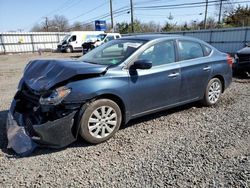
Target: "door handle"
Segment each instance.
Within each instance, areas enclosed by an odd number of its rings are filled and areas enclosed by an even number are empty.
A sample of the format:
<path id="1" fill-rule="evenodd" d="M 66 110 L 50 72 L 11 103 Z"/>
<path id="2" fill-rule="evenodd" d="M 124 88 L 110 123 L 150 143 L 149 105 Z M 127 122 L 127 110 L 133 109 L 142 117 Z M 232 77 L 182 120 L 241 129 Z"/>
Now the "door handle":
<path id="1" fill-rule="evenodd" d="M 211 70 L 211 66 L 207 66 L 202 69 L 205 71 Z"/>
<path id="2" fill-rule="evenodd" d="M 180 75 L 180 73 L 171 73 L 173 74 L 169 74 L 168 77 L 176 77 Z"/>

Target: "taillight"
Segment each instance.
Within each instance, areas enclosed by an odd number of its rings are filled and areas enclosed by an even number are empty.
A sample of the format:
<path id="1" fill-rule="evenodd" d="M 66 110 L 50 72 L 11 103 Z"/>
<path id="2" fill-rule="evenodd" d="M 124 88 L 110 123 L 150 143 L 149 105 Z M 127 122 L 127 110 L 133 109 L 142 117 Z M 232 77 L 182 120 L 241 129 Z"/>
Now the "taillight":
<path id="1" fill-rule="evenodd" d="M 233 61 L 233 58 L 229 55 L 227 55 L 227 63 L 228 63 L 230 67 L 232 67 L 234 59 Z"/>

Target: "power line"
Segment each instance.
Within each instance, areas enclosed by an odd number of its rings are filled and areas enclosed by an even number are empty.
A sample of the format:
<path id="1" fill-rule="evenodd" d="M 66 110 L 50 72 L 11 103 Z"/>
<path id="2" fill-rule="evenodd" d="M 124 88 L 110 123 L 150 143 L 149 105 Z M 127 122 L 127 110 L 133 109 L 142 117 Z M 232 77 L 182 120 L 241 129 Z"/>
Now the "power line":
<path id="1" fill-rule="evenodd" d="M 63 9 L 69 5 L 74 1 L 71 0 L 67 0 L 62 4 L 60 4 L 62 5 L 57 8 L 51 11 L 44 16 L 48 16 L 55 13 L 56 12 L 61 11 L 59 10 Z"/>
<path id="2" fill-rule="evenodd" d="M 207 3 L 205 2 L 195 2 L 191 3 L 185 3 L 177 4 L 163 5 L 147 6 L 142 6 L 141 7 L 139 6 L 134 8 L 145 9 L 153 9 L 157 8 L 157 9 L 172 7 L 179 7 L 193 5 L 201 5 Z M 211 1 L 208 3 L 220 2 L 220 0 L 213 0 L 215 1 Z M 226 0 L 222 0 L 224 1 Z"/>
<path id="3" fill-rule="evenodd" d="M 85 21 L 86 22 L 92 21 L 90 22 L 92 22 L 96 20 L 97 19 L 103 19 L 109 17 L 110 15 L 111 14 L 107 13 L 106 14 L 92 18 Z M 125 7 L 122 7 L 118 9 L 114 11 L 113 10 L 113 14 L 116 14 L 122 12 L 130 10 L 129 9 Z"/>
<path id="4" fill-rule="evenodd" d="M 82 2 L 84 1 L 80 0 L 76 1 L 78 2 L 72 3 L 70 4 L 72 5 L 66 6 L 67 7 L 60 9 L 62 10 L 56 11 L 59 12 L 66 11 L 77 5 Z"/>
<path id="5" fill-rule="evenodd" d="M 88 11 L 74 17 L 69 19 L 69 21 L 73 20 L 88 14 L 94 11 L 99 8 L 103 7 L 104 5 L 108 4 L 108 1 L 106 1 L 106 2 L 101 4 L 97 6 L 92 9 L 91 9 Z"/>
<path id="6" fill-rule="evenodd" d="M 145 0 L 147 1 L 142 1 L 134 3 L 136 5 L 146 4 L 151 3 L 153 2 L 154 4 L 159 3 L 160 3 L 164 0 Z M 173 1 L 179 1 L 177 0 L 168 0 L 168 2 Z"/>
<path id="7" fill-rule="evenodd" d="M 96 21 L 94 20 L 100 19 L 109 18 L 109 19 L 106 20 L 110 20 L 110 14 L 108 13 L 105 14 L 97 17 L 96 17 L 89 19 L 80 25 L 83 25 L 81 26 L 88 25 L 89 25 L 93 23 L 94 22 Z M 127 11 L 130 9 L 125 7 L 128 7 L 126 6 L 124 7 L 122 7 L 114 11 L 113 12 L 114 18 L 118 16 L 122 15 L 126 13 L 127 15 Z M 68 29 L 72 29 L 75 27 L 72 27 Z"/>
<path id="8" fill-rule="evenodd" d="M 203 4 L 206 2 L 200 2 L 199 4 L 195 5 L 189 5 L 192 3 L 187 3 L 185 4 L 189 4 L 184 6 L 183 4 L 171 5 L 163 5 L 160 7 L 149 6 L 147 7 L 135 7 L 135 9 L 140 10 L 159 10 L 172 9 L 195 8 L 202 7 L 206 6 Z M 249 3 L 250 1 L 240 1 L 236 2 L 226 2 L 222 3 L 225 5 L 226 4 L 234 4 Z M 221 1 L 210 1 L 208 5 L 209 6 L 213 6 L 218 4 L 215 4 Z"/>
<path id="9" fill-rule="evenodd" d="M 170 16 L 168 15 L 164 14 L 166 15 L 160 14 L 140 14 L 136 13 L 135 15 L 147 17 L 165 17 Z M 194 13 L 196 14 L 193 13 L 191 14 L 178 14 L 176 15 L 175 13 L 174 17 L 175 17 L 178 16 L 176 17 L 181 16 L 188 16 L 201 15 L 201 13 Z M 212 12 L 207 12 L 210 13 Z"/>

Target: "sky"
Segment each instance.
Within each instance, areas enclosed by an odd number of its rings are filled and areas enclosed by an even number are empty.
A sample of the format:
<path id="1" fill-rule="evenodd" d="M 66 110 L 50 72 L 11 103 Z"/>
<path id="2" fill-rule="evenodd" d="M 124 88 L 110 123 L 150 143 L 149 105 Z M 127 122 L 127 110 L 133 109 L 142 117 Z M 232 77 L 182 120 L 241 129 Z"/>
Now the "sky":
<path id="1" fill-rule="evenodd" d="M 110 7 L 109 0 L 33 0 L 0 0 L 0 32 L 12 31 L 16 31 L 20 30 L 25 31 L 29 31 L 34 25 L 43 22 L 46 16 L 50 18 L 56 15 L 62 15 L 69 19 L 70 25 L 76 21 L 79 21 L 83 23 L 87 23 L 96 19 L 101 18 L 106 14 L 110 14 Z M 143 22 L 155 21 L 157 23 L 163 24 L 167 21 L 178 24 L 186 22 L 190 22 L 193 20 L 200 21 L 204 19 L 204 6 L 194 8 L 182 9 L 167 9 L 161 10 L 157 9 L 153 10 L 144 10 L 136 8 L 137 7 L 149 6 L 166 5 L 178 4 L 205 1 L 203 0 L 190 0 L 186 1 L 182 0 L 133 0 L 135 8 L 134 11 L 135 18 Z M 130 22 L 130 14 L 126 11 L 115 13 L 114 16 L 114 23 L 125 21 Z M 118 10 L 123 7 L 129 8 L 130 0 L 112 0 L 113 8 L 114 11 Z M 208 7 L 208 16 L 215 16 L 216 11 L 218 11 L 214 5 Z M 170 14 L 173 16 L 173 20 L 167 20 Z M 110 22 L 110 17 L 101 19 Z M 234 0 L 237 1 L 245 1 L 243 0 Z M 250 1 L 246 3 L 250 4 Z"/>

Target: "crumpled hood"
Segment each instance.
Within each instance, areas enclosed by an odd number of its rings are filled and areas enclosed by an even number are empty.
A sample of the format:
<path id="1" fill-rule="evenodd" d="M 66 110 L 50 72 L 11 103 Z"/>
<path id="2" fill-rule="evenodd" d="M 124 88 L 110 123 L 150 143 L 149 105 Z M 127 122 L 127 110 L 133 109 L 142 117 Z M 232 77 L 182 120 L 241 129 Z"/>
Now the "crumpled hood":
<path id="1" fill-rule="evenodd" d="M 52 87 L 58 83 L 65 81 L 75 76 L 80 75 L 85 75 L 100 74 L 105 72 L 108 66 L 106 65 L 100 65 L 92 64 L 75 60 L 67 59 L 54 59 L 52 60 L 47 59 L 43 60 L 34 60 L 29 63 L 26 68 L 24 74 L 23 79 L 26 84 L 32 89 L 38 92 L 50 89 Z"/>

